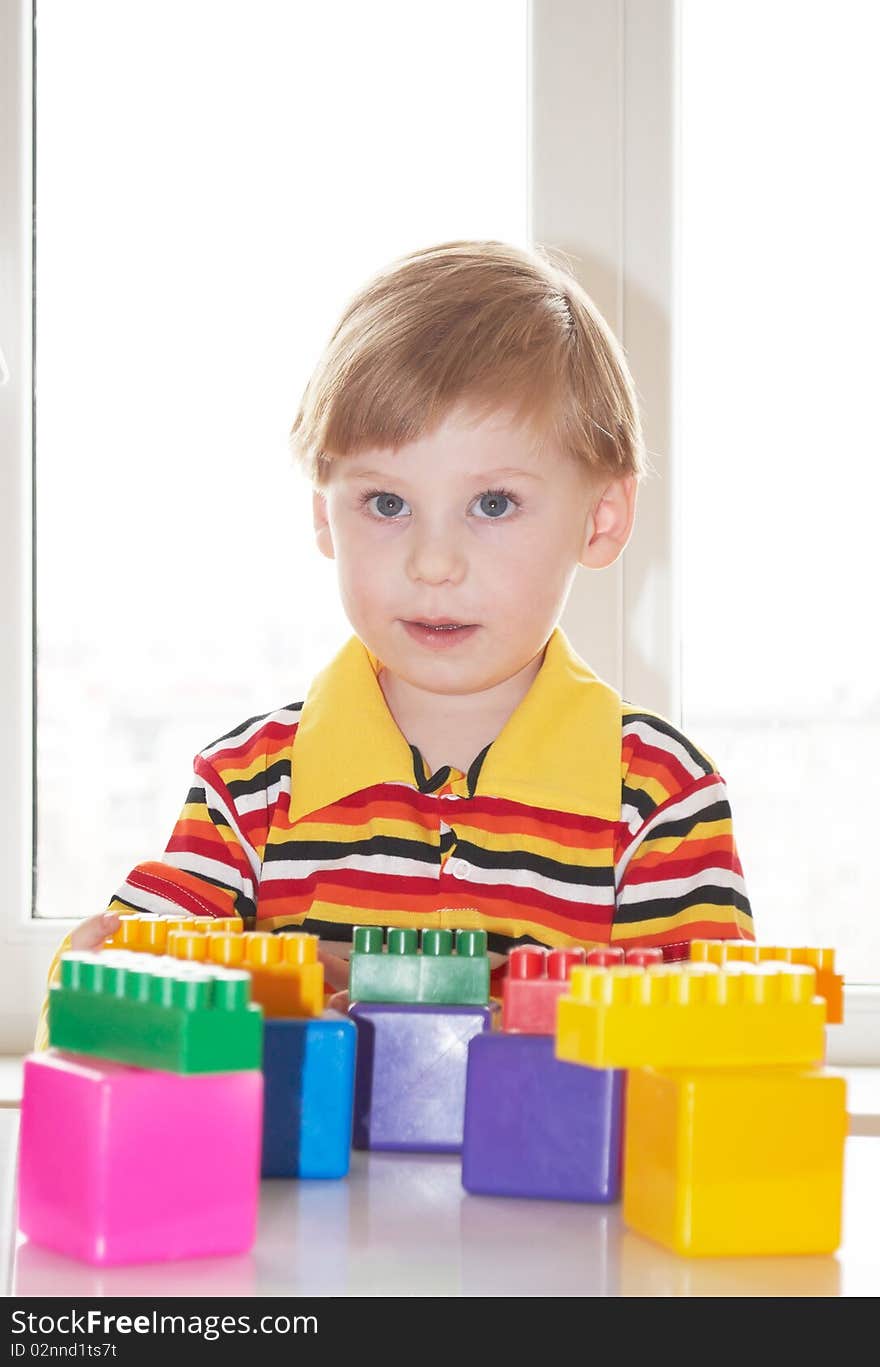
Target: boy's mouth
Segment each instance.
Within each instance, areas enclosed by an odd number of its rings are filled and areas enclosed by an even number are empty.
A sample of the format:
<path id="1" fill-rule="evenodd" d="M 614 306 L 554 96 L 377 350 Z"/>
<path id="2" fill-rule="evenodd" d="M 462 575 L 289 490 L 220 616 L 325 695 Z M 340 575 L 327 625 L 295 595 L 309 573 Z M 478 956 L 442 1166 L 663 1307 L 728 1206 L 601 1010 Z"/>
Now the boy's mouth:
<path id="1" fill-rule="evenodd" d="M 457 623 L 446 618 L 424 621 L 411 621 L 405 620 L 403 624 L 409 635 L 425 644 L 451 644 L 469 638 L 477 629 L 477 624 Z"/>

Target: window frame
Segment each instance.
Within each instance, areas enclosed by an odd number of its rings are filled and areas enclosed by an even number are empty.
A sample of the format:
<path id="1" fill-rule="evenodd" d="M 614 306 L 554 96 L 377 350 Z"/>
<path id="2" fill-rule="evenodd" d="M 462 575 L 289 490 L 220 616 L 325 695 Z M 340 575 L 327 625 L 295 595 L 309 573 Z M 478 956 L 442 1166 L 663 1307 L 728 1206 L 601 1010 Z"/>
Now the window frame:
<path id="1" fill-rule="evenodd" d="M 578 575 L 562 620 L 575 647 L 609 684 L 681 724 L 680 479 L 675 423 L 678 388 L 678 245 L 680 0 L 529 0 L 527 176 L 530 194 L 529 238 L 561 250 L 619 337 L 635 376 L 654 476 L 639 491 L 638 533 L 617 563 L 598 575 Z M 0 916 L 1 1049 L 25 1051 L 30 1047 L 49 960 L 60 939 L 76 921 L 33 917 L 34 798 L 34 467 L 33 304 L 35 285 L 33 205 L 33 60 L 36 38 L 35 0 L 0 0 L 0 298 L 5 301 L 0 338 L 8 369 L 6 384 L 0 383 L 0 467 L 5 495 L 0 501 L 0 604 L 8 642 L 0 660 L 0 764 L 7 779 L 0 797 L 7 894 Z M 829 1063 L 880 1064 L 880 991 L 880 986 L 846 988 L 846 1023 L 829 1033 Z"/>

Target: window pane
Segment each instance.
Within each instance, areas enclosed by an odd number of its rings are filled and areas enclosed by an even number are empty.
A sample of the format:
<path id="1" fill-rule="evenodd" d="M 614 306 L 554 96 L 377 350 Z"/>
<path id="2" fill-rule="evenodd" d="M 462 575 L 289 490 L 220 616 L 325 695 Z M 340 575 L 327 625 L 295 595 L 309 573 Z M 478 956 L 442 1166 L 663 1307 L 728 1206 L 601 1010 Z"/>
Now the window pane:
<path id="1" fill-rule="evenodd" d="M 838 946 L 840 968 L 852 982 L 880 981 L 880 922 L 866 847 L 873 778 L 880 766 L 880 692 L 876 620 L 876 506 L 880 486 L 877 426 L 869 407 L 877 372 L 876 319 L 880 310 L 879 219 L 874 170 L 880 111 L 876 73 L 880 10 L 861 1 L 739 0 L 737 6 L 685 0 L 682 7 L 682 437 L 685 463 L 683 533 L 683 691 L 685 727 L 714 757 L 730 783 L 735 825 L 760 940 Z"/>
<path id="2" fill-rule="evenodd" d="M 463 237 L 495 237 L 526 244 L 527 0 L 446 0 L 442 8 L 374 0 L 372 4 L 196 0 L 39 0 L 37 55 L 37 217 L 36 412 L 38 686 L 38 912 L 44 916 L 82 916 L 100 910 L 135 862 L 160 855 L 188 787 L 192 754 L 247 717 L 300 699 L 313 675 L 350 633 L 335 592 L 334 568 L 313 546 L 308 485 L 290 465 L 286 436 L 311 368 L 349 295 L 391 258 L 432 243 Z"/>

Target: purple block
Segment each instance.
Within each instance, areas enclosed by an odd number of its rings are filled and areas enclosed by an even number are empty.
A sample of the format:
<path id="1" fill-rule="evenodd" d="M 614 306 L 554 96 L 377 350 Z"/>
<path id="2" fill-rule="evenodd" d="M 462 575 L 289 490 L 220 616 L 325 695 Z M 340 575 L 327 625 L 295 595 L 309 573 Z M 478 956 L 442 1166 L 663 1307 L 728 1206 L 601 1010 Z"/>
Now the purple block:
<path id="1" fill-rule="evenodd" d="M 468 1193 L 591 1202 L 617 1201 L 620 1191 L 625 1071 L 596 1069 L 556 1059 L 554 1036 L 511 1033 L 476 1036 L 470 1043 L 467 1072 L 466 1109 L 462 1156 L 462 1183 Z"/>
<path id="2" fill-rule="evenodd" d="M 349 1008 L 358 1030 L 353 1136 L 354 1148 L 404 1151 L 459 1152 L 462 1146 L 468 1044 L 475 1035 L 492 1029 L 499 1007 L 494 1003 L 486 1006 L 466 1005 L 389 1004 L 359 1003 Z"/>

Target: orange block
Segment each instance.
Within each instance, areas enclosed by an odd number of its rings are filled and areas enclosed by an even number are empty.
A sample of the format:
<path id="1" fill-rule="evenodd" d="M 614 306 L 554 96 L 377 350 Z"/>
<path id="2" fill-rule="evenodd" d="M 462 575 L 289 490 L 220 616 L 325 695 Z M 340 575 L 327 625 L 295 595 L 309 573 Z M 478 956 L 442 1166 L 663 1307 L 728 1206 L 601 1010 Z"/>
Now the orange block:
<path id="1" fill-rule="evenodd" d="M 318 936 L 300 932 L 275 935 L 267 932 L 224 933 L 217 922 L 207 934 L 197 929 L 175 929 L 167 936 L 167 953 L 173 957 L 246 970 L 251 974 L 251 1000 L 262 1006 L 265 1018 L 318 1017 L 324 1012 L 324 969 L 318 958 Z"/>
<path id="2" fill-rule="evenodd" d="M 720 965 L 737 961 L 754 963 L 780 961 L 813 967 L 816 972 L 816 993 L 825 999 L 827 1008 L 826 1024 L 840 1024 L 843 1019 L 843 976 L 835 973 L 835 949 L 826 947 L 786 947 L 758 944 L 754 942 L 734 940 L 693 940 L 690 946 L 690 960 L 696 962 L 710 962 Z"/>
<path id="3" fill-rule="evenodd" d="M 241 917 L 221 918 L 203 917 L 163 916 L 147 913 L 121 914 L 119 929 L 104 942 L 105 947 L 162 955 L 167 952 L 167 937 L 170 932 L 178 929 L 205 934 L 221 927 L 224 933 L 242 932 L 243 922 Z"/>

